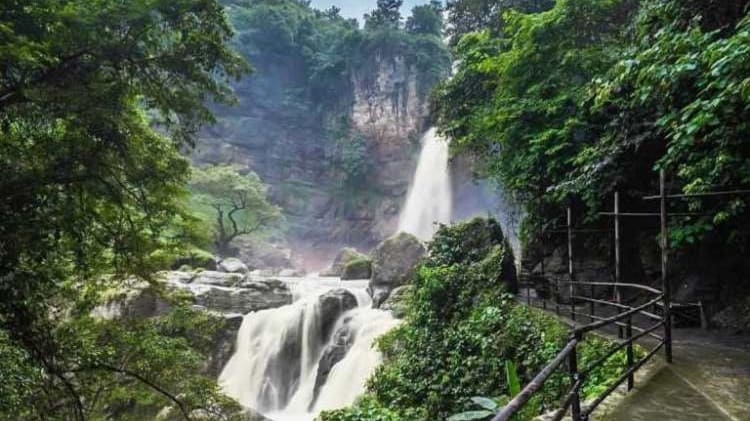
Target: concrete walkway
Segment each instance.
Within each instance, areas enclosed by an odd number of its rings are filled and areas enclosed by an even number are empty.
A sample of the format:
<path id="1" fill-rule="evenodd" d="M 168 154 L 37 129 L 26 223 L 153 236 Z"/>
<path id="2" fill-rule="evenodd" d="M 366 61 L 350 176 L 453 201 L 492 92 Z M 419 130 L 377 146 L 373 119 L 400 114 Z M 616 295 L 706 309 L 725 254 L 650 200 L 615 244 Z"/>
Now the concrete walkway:
<path id="1" fill-rule="evenodd" d="M 729 334 L 725 332 L 696 329 L 673 329 L 673 364 L 665 364 L 663 350 L 643 368 L 636 373 L 635 389 L 628 393 L 623 385 L 592 414 L 592 419 L 596 421 L 750 421 L 750 337 Z M 580 325 L 566 317 L 570 308 L 561 304 L 561 312 L 558 318 L 572 326 Z M 611 327 L 595 333 L 616 341 L 616 329 Z M 647 337 L 638 342 L 648 350 L 656 345 L 655 340 Z M 552 305 L 548 303 L 547 312 L 553 315 Z M 608 309 L 597 308 L 600 315 Z"/>
<path id="2" fill-rule="evenodd" d="M 750 343 L 742 343 L 748 339 L 701 331 L 675 330 L 674 363 L 670 365 L 663 365 L 660 370 L 647 381 L 636 385 L 636 389 L 629 394 L 608 414 L 598 419 L 616 421 L 662 421 L 707 420 L 750 421 Z"/>

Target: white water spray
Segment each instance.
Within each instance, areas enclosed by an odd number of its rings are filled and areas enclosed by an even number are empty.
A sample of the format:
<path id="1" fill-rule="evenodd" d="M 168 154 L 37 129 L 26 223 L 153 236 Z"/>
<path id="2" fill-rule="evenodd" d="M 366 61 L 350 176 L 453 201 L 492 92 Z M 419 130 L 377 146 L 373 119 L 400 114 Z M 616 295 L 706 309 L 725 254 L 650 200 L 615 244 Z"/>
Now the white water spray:
<path id="1" fill-rule="evenodd" d="M 424 136 L 422 140 L 422 149 L 415 174 L 405 206 L 400 216 L 399 231 L 410 233 L 422 240 L 426 241 L 431 239 L 437 228 L 437 223 L 449 223 L 451 218 L 452 201 L 450 172 L 448 167 L 449 155 L 449 142 L 438 135 L 436 129 L 432 128 Z"/>
<path id="2" fill-rule="evenodd" d="M 247 314 L 238 333 L 236 351 L 221 373 L 219 381 L 225 393 L 236 399 L 243 405 L 257 410 L 275 421 L 311 421 L 320 411 L 341 408 L 351 405 L 358 396 L 363 393 L 366 380 L 381 361 L 380 355 L 373 347 L 373 341 L 398 323 L 389 312 L 371 309 L 371 299 L 366 291 L 367 281 L 341 281 L 329 278 L 312 278 L 299 280 L 286 280 L 294 291 L 295 302 L 288 306 Z M 328 339 L 321 336 L 323 316 L 319 303 L 319 297 L 329 291 L 338 288 L 348 289 L 357 299 L 357 307 L 340 315 Z M 326 349 L 333 344 L 335 333 L 344 328 L 353 342 L 344 357 L 332 367 L 325 381 L 315 393 L 319 365 Z"/>

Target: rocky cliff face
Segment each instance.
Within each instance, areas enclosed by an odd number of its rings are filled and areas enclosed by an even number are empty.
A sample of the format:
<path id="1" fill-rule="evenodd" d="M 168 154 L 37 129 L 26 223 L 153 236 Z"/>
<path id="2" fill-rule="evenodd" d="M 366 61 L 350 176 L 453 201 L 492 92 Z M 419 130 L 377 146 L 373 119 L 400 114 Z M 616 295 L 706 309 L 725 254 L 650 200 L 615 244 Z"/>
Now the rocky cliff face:
<path id="1" fill-rule="evenodd" d="M 351 73 L 350 80 L 342 80 L 339 105 L 323 109 L 313 102 L 289 102 L 290 93 L 305 87 L 304 74 L 297 71 L 299 64 L 282 57 L 260 56 L 252 60 L 257 72 L 237 85 L 235 90 L 241 102 L 237 108 L 218 110 L 219 123 L 205 132 L 194 154 L 197 163 L 233 163 L 256 172 L 268 184 L 271 200 L 283 208 L 289 225 L 290 240 L 310 244 L 346 243 L 354 245 L 369 246 L 395 232 L 399 212 L 415 166 L 419 135 L 424 129 L 427 110 L 426 99 L 417 94 L 417 72 L 400 57 L 377 57 L 371 61 L 377 64 L 365 70 Z M 343 131 L 349 136 L 356 136 L 363 142 L 365 150 L 364 159 L 368 170 L 356 186 L 345 186 L 345 172 L 335 151 L 341 130 L 334 134 L 331 128 L 341 123 L 345 122 Z"/>

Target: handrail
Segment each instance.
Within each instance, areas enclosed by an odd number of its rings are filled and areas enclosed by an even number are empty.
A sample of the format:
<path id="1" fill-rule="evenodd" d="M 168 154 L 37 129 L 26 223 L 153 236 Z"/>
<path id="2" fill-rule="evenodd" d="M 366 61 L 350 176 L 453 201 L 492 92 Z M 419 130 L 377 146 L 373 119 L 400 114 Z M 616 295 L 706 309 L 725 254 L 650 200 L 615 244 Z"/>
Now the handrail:
<path id="1" fill-rule="evenodd" d="M 561 421 L 569 412 L 574 421 L 584 421 L 610 394 L 627 380 L 628 391 L 634 387 L 634 373 L 656 354 L 658 350 L 665 346 L 668 339 L 653 333 L 668 323 L 667 318 L 645 310 L 662 302 L 666 298 L 661 291 L 644 285 L 623 283 L 603 282 L 580 282 L 559 280 L 556 285 L 564 284 L 592 286 L 592 296 L 594 286 L 611 286 L 640 289 L 656 295 L 650 300 L 634 307 L 620 302 L 613 302 L 571 294 L 571 317 L 578 315 L 590 318 L 591 323 L 576 327 L 571 327 L 571 339 L 552 361 L 543 368 L 524 388 L 519 395 L 513 398 L 491 421 L 507 421 L 514 415 L 539 391 L 550 376 L 567 360 L 572 386 L 561 400 L 557 409 L 551 419 L 555 421 Z M 624 350 L 627 350 L 627 369 L 585 408 L 581 407 L 581 388 L 594 369 L 600 367 L 616 354 Z M 584 369 L 579 369 L 578 365 L 577 346 L 586 334 L 608 326 L 620 326 L 620 338 L 625 338 Z M 634 342 L 648 335 L 652 336 L 658 340 L 658 345 L 643 358 L 634 362 Z M 609 317 L 601 317 L 594 315 L 594 308 L 596 304 L 617 308 L 618 313 Z M 643 329 L 633 325 L 633 315 L 643 315 L 650 319 L 656 320 L 655 324 Z M 591 303 L 590 314 L 576 312 L 575 299 Z M 555 307 L 559 315 L 559 303 L 555 294 Z M 531 298 L 529 293 L 526 298 L 529 304 L 533 306 Z M 540 298 L 546 308 L 547 299 Z M 633 331 L 639 332 L 634 336 Z"/>
<path id="2" fill-rule="evenodd" d="M 645 336 L 650 333 L 659 328 L 663 325 L 663 321 L 661 321 L 640 333 L 624 341 L 618 342 L 617 346 L 616 346 L 609 350 L 607 354 L 604 355 L 597 360 L 586 368 L 580 371 L 582 374 L 586 374 L 590 373 L 593 369 L 602 364 L 612 356 L 638 339 Z"/>
<path id="3" fill-rule="evenodd" d="M 596 286 L 608 286 L 630 288 L 639 289 L 647 291 L 656 294 L 660 294 L 663 292 L 655 288 L 644 285 L 638 284 L 628 283 L 606 282 L 593 282 L 573 281 L 561 279 L 562 280 L 557 281 L 561 284 L 571 284 L 575 285 Z"/>
<path id="4" fill-rule="evenodd" d="M 644 309 L 653 305 L 664 297 L 660 294 L 658 297 L 638 307 L 633 308 L 626 312 L 620 313 L 614 316 L 586 325 L 580 327 L 573 330 L 574 333 L 587 333 L 605 326 L 622 320 Z"/>
<path id="5" fill-rule="evenodd" d="M 572 298 L 577 299 L 583 301 L 591 302 L 596 304 L 607 305 L 620 308 L 621 309 L 630 309 L 633 307 L 622 304 L 608 301 L 604 300 L 600 300 L 587 297 L 580 296 L 572 296 Z M 639 314 L 655 320 L 661 320 L 662 318 L 661 316 L 645 311 L 640 311 Z"/>
<path id="6" fill-rule="evenodd" d="M 527 386 L 506 405 L 503 408 L 491 421 L 506 421 L 526 404 L 531 398 L 544 384 L 553 373 L 575 350 L 578 340 L 573 337 L 550 363 L 541 370 Z"/>
<path id="7" fill-rule="evenodd" d="M 657 345 L 643 358 L 636 363 L 620 376 L 616 382 L 615 382 L 602 393 L 583 411 L 583 418 L 587 419 L 590 414 L 618 387 L 629 377 L 631 376 L 647 362 L 664 346 L 665 342 L 662 341 Z"/>
<path id="8" fill-rule="evenodd" d="M 575 314 L 583 316 L 594 320 L 604 320 L 605 318 L 584 313 L 577 313 Z M 641 328 L 637 326 L 631 326 L 632 329 L 640 333 L 646 332 L 646 329 Z M 664 338 L 651 332 L 646 333 L 652 337 L 658 340 L 662 340 Z M 619 327 L 626 327 L 627 325 L 626 323 L 617 321 L 619 322 L 612 323 Z"/>
<path id="9" fill-rule="evenodd" d="M 553 417 L 551 421 L 559 421 L 563 419 L 568 410 L 571 406 L 583 382 L 582 379 L 578 379 L 569 390 L 564 399 L 563 403 Z"/>

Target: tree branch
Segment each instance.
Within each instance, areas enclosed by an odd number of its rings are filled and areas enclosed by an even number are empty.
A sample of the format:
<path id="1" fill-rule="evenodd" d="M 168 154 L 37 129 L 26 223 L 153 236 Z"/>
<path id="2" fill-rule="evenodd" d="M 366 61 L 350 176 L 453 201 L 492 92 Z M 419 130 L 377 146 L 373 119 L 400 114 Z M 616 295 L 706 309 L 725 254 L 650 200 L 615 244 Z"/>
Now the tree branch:
<path id="1" fill-rule="evenodd" d="M 152 382 L 139 374 L 126 369 L 116 367 L 106 364 L 97 364 L 92 366 L 86 367 L 74 371 L 103 370 L 118 373 L 135 379 L 153 389 L 174 403 L 179 409 L 185 419 L 189 421 L 192 419 L 184 403 L 175 396 L 158 385 Z"/>

